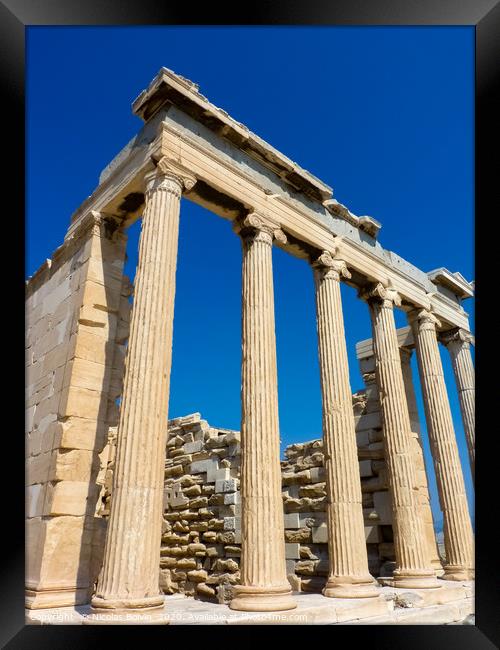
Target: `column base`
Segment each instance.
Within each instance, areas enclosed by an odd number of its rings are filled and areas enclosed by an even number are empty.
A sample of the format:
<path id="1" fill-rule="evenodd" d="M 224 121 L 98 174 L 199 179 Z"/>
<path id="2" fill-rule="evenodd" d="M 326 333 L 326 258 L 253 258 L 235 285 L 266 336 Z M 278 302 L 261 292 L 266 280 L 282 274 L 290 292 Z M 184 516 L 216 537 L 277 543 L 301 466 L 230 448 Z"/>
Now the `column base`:
<path id="1" fill-rule="evenodd" d="M 95 625 L 104 624 L 112 625 L 121 624 L 141 625 L 148 624 L 152 625 L 169 624 L 168 614 L 164 610 L 164 595 L 160 595 L 147 598 L 126 600 L 127 599 L 104 599 L 96 596 L 92 597 L 90 613 L 82 623 Z"/>
<path id="2" fill-rule="evenodd" d="M 234 596 L 229 605 L 230 609 L 242 611 L 280 611 L 293 609 L 298 606 L 292 597 L 292 592 L 288 581 L 285 585 L 277 587 L 270 586 L 268 587 L 238 585 L 234 587 Z"/>
<path id="3" fill-rule="evenodd" d="M 437 576 L 442 575 L 444 571 L 443 567 L 440 561 L 438 560 L 432 560 L 430 564 L 430 566 L 435 572 Z"/>
<path id="4" fill-rule="evenodd" d="M 334 598 L 372 598 L 380 596 L 380 592 L 374 579 L 370 576 L 363 577 L 341 576 L 336 576 L 328 579 L 322 593 L 325 597 Z"/>
<path id="5" fill-rule="evenodd" d="M 397 570 L 393 572 L 392 585 L 394 588 L 415 589 L 436 589 L 442 587 L 437 578 L 435 572 L 431 570 L 413 571 L 404 570 L 400 571 Z"/>
<path id="6" fill-rule="evenodd" d="M 470 569 L 465 567 L 461 565 L 444 565 L 444 573 L 441 578 L 445 580 L 458 581 L 470 581 L 475 579 L 475 573 L 474 569 Z"/>
<path id="7" fill-rule="evenodd" d="M 26 588 L 25 595 L 25 607 L 28 609 L 43 609 L 59 607 L 67 607 L 76 605 L 87 604 L 90 600 L 90 591 L 88 587 L 84 588 L 57 588 L 41 590 L 31 589 Z"/>

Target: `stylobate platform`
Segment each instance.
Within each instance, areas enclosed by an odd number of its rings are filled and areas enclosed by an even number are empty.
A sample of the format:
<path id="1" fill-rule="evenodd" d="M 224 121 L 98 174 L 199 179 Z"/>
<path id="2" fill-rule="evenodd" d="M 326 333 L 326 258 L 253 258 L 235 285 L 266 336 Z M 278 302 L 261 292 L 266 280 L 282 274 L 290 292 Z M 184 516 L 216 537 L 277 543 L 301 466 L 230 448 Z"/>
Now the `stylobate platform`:
<path id="1" fill-rule="evenodd" d="M 271 612 L 255 613 L 234 611 L 227 606 L 176 595 L 166 597 L 164 608 L 155 614 L 155 620 L 148 620 L 148 613 L 140 616 L 134 613 L 124 615 L 111 613 L 101 617 L 98 624 L 127 624 L 160 623 L 160 616 L 171 625 L 192 625 L 303 624 L 460 624 L 474 612 L 473 583 L 469 582 L 459 583 L 441 580 L 442 587 L 435 590 L 409 590 L 381 587 L 379 598 L 363 599 L 333 599 L 311 593 L 294 593 L 298 608 L 285 612 Z M 89 624 L 90 605 L 27 611 L 27 624 Z"/>

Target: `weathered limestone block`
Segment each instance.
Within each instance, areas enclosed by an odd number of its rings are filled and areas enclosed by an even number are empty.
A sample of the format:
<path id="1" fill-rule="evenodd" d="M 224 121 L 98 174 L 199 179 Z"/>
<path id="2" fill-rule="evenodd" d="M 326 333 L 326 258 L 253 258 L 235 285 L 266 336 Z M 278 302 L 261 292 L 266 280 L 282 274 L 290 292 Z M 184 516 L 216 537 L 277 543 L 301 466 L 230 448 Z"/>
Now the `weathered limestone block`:
<path id="1" fill-rule="evenodd" d="M 161 555 L 176 556 L 185 556 L 187 553 L 187 544 L 182 546 L 177 546 L 161 547 Z"/>
<path id="2" fill-rule="evenodd" d="M 200 485 L 193 485 L 191 486 L 186 488 L 185 487 L 183 492 L 185 496 L 190 497 L 201 495 L 202 491 L 202 489 Z M 192 501 L 190 504 L 191 507 L 196 507 L 194 503 Z M 209 502 L 206 500 L 204 500 L 203 504 L 205 505 Z"/>
<path id="3" fill-rule="evenodd" d="M 189 571 L 187 575 L 189 579 L 193 582 L 200 583 L 204 583 L 208 577 L 208 575 L 207 571 L 203 570 L 191 570 L 193 571 Z"/>
<path id="4" fill-rule="evenodd" d="M 69 600 L 74 604 L 87 602 L 91 585 L 88 574 L 80 572 L 80 562 L 90 563 L 92 531 L 84 517 L 62 516 L 42 519 L 37 517 L 28 520 L 26 524 L 26 552 L 27 608 L 36 608 L 64 606 Z M 44 552 L 40 553 L 41 548 Z"/>
<path id="5" fill-rule="evenodd" d="M 184 439 L 179 436 L 173 436 L 166 444 L 166 448 L 175 447 L 183 444 L 183 440 Z"/>
<path id="6" fill-rule="evenodd" d="M 230 493 L 235 492 L 238 488 L 238 480 L 233 478 L 234 479 L 220 480 L 216 480 L 215 485 L 215 489 L 216 493 L 224 492 L 225 493 Z"/>
<path id="7" fill-rule="evenodd" d="M 285 529 L 296 529 L 301 527 L 299 519 L 299 514 L 297 513 L 289 513 L 284 515 L 284 521 Z"/>
<path id="8" fill-rule="evenodd" d="M 228 545 L 224 547 L 224 552 L 227 558 L 228 557 L 240 557 L 241 555 L 241 548 L 238 546 L 234 546 Z"/>
<path id="9" fill-rule="evenodd" d="M 303 470 L 298 472 L 292 472 L 286 473 L 282 475 L 282 485 L 301 484 L 305 484 L 311 482 L 312 473 L 308 470 Z"/>
<path id="10" fill-rule="evenodd" d="M 297 543 L 286 543 L 285 546 L 285 553 L 287 561 L 290 560 L 300 559 L 300 545 Z"/>
<path id="11" fill-rule="evenodd" d="M 239 570 L 239 566 L 238 563 L 231 559 L 224 560 L 222 559 L 217 559 L 212 566 L 212 570 L 218 572 L 229 572 L 233 573 Z"/>
<path id="12" fill-rule="evenodd" d="M 44 511 L 45 516 L 52 516 L 67 515 L 82 516 L 94 511 L 98 492 L 98 485 L 90 485 L 85 481 L 81 482 L 71 481 L 61 481 L 53 483 L 48 483 Z"/>
<path id="13" fill-rule="evenodd" d="M 326 496 L 326 483 L 318 483 L 314 484 L 300 487 L 298 492 L 300 497 L 310 497 L 314 498 Z"/>
<path id="14" fill-rule="evenodd" d="M 183 466 L 180 464 L 176 465 L 174 465 L 165 469 L 165 476 L 168 477 L 175 477 L 180 476 L 184 473 Z"/>
<path id="15" fill-rule="evenodd" d="M 203 508 L 203 507 L 208 505 L 208 497 L 200 496 L 199 497 L 189 500 L 189 508 L 191 509 Z"/>
<path id="16" fill-rule="evenodd" d="M 178 560 L 177 564 L 177 568 L 182 569 L 196 569 L 198 565 L 196 559 L 186 558 L 182 558 Z"/>
<path id="17" fill-rule="evenodd" d="M 320 526 L 312 528 L 312 542 L 316 544 L 320 543 L 327 544 L 328 542 L 328 531 L 327 527 L 326 522 L 320 525 Z"/>
<path id="18" fill-rule="evenodd" d="M 306 527 L 307 528 L 301 528 L 297 530 L 285 530 L 285 538 L 286 542 L 290 543 L 294 543 L 311 542 L 312 538 L 311 529 Z"/>
<path id="19" fill-rule="evenodd" d="M 326 477 L 326 475 L 324 467 L 315 467 L 310 469 L 310 479 L 312 483 L 324 482 Z"/>
<path id="20" fill-rule="evenodd" d="M 189 544 L 188 545 L 188 551 L 190 554 L 194 554 L 201 551 L 205 552 L 206 550 L 206 546 L 205 544 L 197 543 L 191 543 Z"/>
<path id="21" fill-rule="evenodd" d="M 306 560 L 295 563 L 295 572 L 301 575 L 312 575 L 315 573 L 318 561 L 309 560 Z"/>
<path id="22" fill-rule="evenodd" d="M 189 543 L 190 538 L 189 534 L 185 535 L 181 535 L 173 533 L 167 533 L 162 536 L 162 542 L 169 544 L 184 544 Z"/>
<path id="23" fill-rule="evenodd" d="M 176 570 L 176 571 L 172 573 L 171 578 L 172 581 L 177 583 L 181 582 L 185 582 L 187 578 L 187 572 L 183 571 Z M 183 585 L 183 589 L 185 592 L 185 585 Z"/>
<path id="24" fill-rule="evenodd" d="M 200 583 L 196 585 L 196 589 L 197 593 L 203 596 L 210 597 L 214 597 L 216 596 L 216 592 L 215 590 L 204 583 Z"/>
<path id="25" fill-rule="evenodd" d="M 93 452 L 88 450 L 73 449 L 63 450 L 59 449 L 54 452 L 53 463 L 53 472 L 51 472 L 50 480 L 57 481 L 89 482 L 94 472 L 96 463 L 98 460 Z"/>

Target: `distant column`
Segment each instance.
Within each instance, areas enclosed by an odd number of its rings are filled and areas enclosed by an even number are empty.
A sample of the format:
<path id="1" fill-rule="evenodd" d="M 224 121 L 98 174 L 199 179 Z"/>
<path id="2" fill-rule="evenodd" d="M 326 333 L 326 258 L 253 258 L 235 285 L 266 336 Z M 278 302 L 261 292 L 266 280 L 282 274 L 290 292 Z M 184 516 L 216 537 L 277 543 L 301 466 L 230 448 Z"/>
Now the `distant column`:
<path id="1" fill-rule="evenodd" d="M 411 366 L 412 349 L 401 347 L 400 352 L 403 376 L 411 428 L 411 438 L 416 474 L 416 484 L 417 498 L 421 513 L 431 566 L 438 572 L 443 572 L 438 549 L 430 501 L 428 485 L 428 479 L 423 452 L 418 412 Z"/>
<path id="2" fill-rule="evenodd" d="M 178 240 L 180 200 L 183 189 L 193 187 L 195 178 L 174 172 L 162 159 L 155 171 L 146 176 L 145 208 L 143 216 L 123 392 L 117 436 L 117 452 L 113 482 L 111 509 L 102 568 L 92 606 L 95 612 L 105 612 L 139 610 L 143 613 L 162 607 L 164 598 L 159 589 L 159 569 L 165 454 L 174 308 L 175 280 Z"/>
<path id="3" fill-rule="evenodd" d="M 411 446 L 411 430 L 393 310 L 393 304 L 400 305 L 402 300 L 397 292 L 378 283 L 375 287 L 369 287 L 361 292 L 361 297 L 367 300 L 372 320 L 373 346 L 382 418 L 384 442 L 392 500 L 394 541 L 396 561 L 396 568 L 394 572 L 394 586 L 405 588 L 433 588 L 439 586 L 434 571 L 430 565 L 428 550 L 415 491 L 415 469 Z"/>
<path id="4" fill-rule="evenodd" d="M 323 410 L 323 431 L 326 475 L 329 558 L 329 576 L 323 592 L 324 596 L 344 598 L 375 597 L 379 595 L 375 581 L 369 573 L 365 535 L 359 467 L 349 373 L 340 288 L 340 276 L 351 277 L 345 262 L 334 258 L 325 250 L 313 263 L 316 294 L 317 327 Z"/>
<path id="5" fill-rule="evenodd" d="M 274 238 L 286 241 L 284 233 L 259 215 L 253 213 L 234 225 L 241 237 L 243 252 L 242 283 L 242 370 L 241 473 L 242 527 L 241 584 L 234 587 L 234 597 L 230 604 L 231 609 L 249 611 L 276 611 L 296 608 L 286 573 L 283 506 L 281 480 L 274 303 L 272 263 L 272 244 Z"/>
<path id="6" fill-rule="evenodd" d="M 432 312 L 423 309 L 410 312 L 409 319 L 413 329 L 423 393 L 428 433 L 431 445 L 439 494 L 444 522 L 444 540 L 446 559 L 444 570 L 446 579 L 461 581 L 473 579 L 474 573 L 474 551 L 473 534 L 463 476 L 439 350 L 436 329 L 439 322 Z"/>
<path id="7" fill-rule="evenodd" d="M 441 340 L 448 349 L 451 359 L 458 391 L 460 405 L 465 435 L 467 443 L 473 481 L 475 473 L 475 375 L 470 348 L 473 338 L 472 334 L 462 329 L 458 328 L 441 334 Z"/>

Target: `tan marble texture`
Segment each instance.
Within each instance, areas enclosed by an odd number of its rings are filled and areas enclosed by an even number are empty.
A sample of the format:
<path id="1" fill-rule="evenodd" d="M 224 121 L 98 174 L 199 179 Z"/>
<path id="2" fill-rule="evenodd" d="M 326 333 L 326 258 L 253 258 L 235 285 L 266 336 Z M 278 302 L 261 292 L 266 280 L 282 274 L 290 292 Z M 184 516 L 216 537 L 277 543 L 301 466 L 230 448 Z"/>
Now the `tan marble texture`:
<path id="1" fill-rule="evenodd" d="M 434 571 L 431 566 L 422 522 L 419 511 L 415 488 L 415 468 L 411 445 L 411 430 L 393 310 L 394 304 L 401 305 L 401 300 L 396 291 L 379 284 L 362 292 L 361 296 L 368 301 L 372 322 L 373 342 L 377 381 L 380 397 L 384 440 L 392 499 L 394 540 L 396 560 L 396 568 L 394 572 L 394 586 L 409 588 L 433 588 L 438 586 Z"/>
<path id="2" fill-rule="evenodd" d="M 409 318 L 413 328 L 424 400 L 428 434 L 430 440 L 444 524 L 444 539 L 446 562 L 444 567 L 446 580 L 468 580 L 474 577 L 474 545 L 472 528 L 463 476 L 438 344 L 436 328 L 440 321 L 428 310 L 415 310 L 410 313 Z"/>
<path id="3" fill-rule="evenodd" d="M 327 497 L 327 517 L 329 552 L 329 574 L 323 594 L 329 597 L 377 597 L 378 593 L 368 569 L 359 469 L 347 354 L 340 289 L 340 276 L 351 277 L 344 261 L 333 259 L 330 253 L 325 250 L 313 264 L 316 292 L 316 305 L 318 340 L 323 410 L 323 428 Z"/>
<path id="4" fill-rule="evenodd" d="M 192 185 L 194 180 L 174 172 L 160 161 L 157 170 L 146 177 L 146 205 L 142 222 L 142 227 L 123 394 L 117 436 L 117 447 L 110 517 L 102 569 L 92 604 L 94 610 L 155 608 L 162 606 L 164 597 L 160 594 L 158 557 L 160 552 L 165 450 L 173 328 L 173 322 L 180 200 L 183 187 Z"/>
<path id="5" fill-rule="evenodd" d="M 283 507 L 281 489 L 280 447 L 278 413 L 277 375 L 272 264 L 272 243 L 274 238 L 284 239 L 284 233 L 253 212 L 238 226 L 243 248 L 242 288 L 242 367 L 241 478 L 242 526 L 241 584 L 235 587 L 235 595 L 229 606 L 233 609 L 251 611 L 289 610 L 296 607 L 286 575 Z"/>

